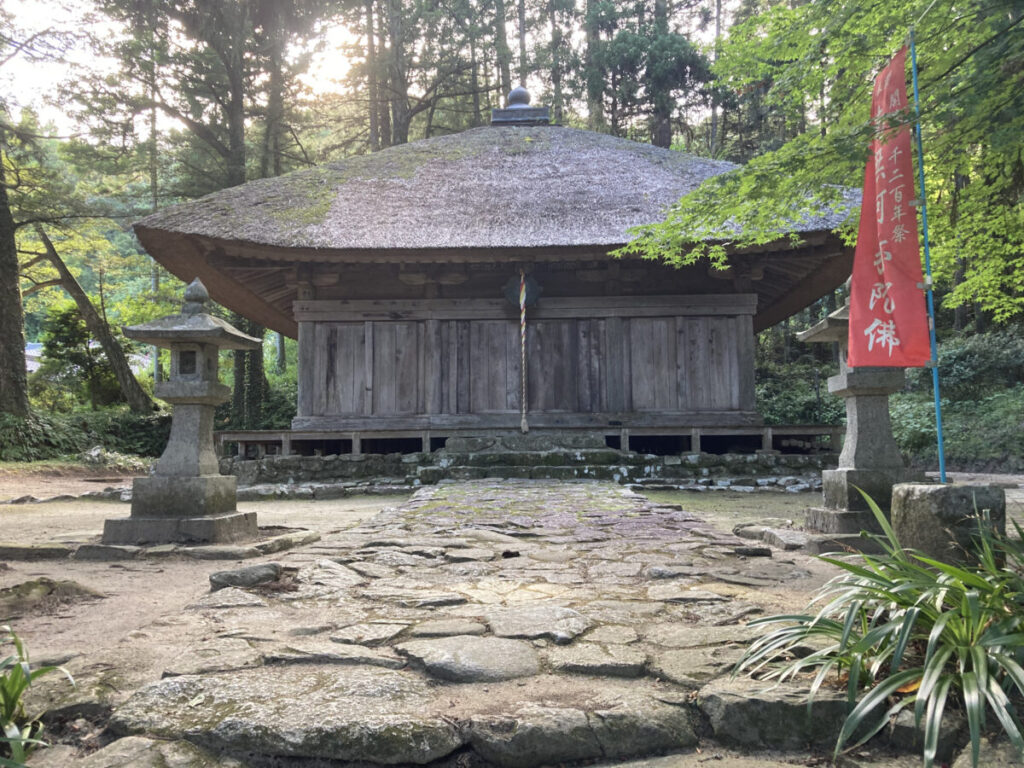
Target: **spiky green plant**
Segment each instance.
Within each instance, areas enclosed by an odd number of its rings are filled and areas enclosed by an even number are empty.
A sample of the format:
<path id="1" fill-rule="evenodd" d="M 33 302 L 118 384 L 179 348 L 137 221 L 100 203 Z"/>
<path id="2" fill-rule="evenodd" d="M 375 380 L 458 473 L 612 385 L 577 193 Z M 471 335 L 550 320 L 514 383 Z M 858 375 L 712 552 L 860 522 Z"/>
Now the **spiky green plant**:
<path id="1" fill-rule="evenodd" d="M 34 681 L 43 676 L 55 672 L 62 672 L 73 685 L 74 681 L 66 671 L 56 666 L 31 667 L 28 652 L 23 640 L 16 635 L 10 626 L 1 626 L 2 644 L 13 646 L 13 653 L 0 659 L 0 735 L 0 768 L 21 768 L 30 751 L 41 743 L 38 739 L 42 726 L 37 717 L 30 717 L 25 713 L 24 695 Z"/>
<path id="2" fill-rule="evenodd" d="M 970 565 L 951 565 L 903 548 L 885 515 L 873 501 L 865 496 L 884 534 L 873 537 L 885 549 L 883 554 L 820 558 L 844 571 L 824 586 L 810 605 L 822 605 L 816 613 L 765 617 L 750 624 L 775 628 L 754 642 L 736 666 L 735 672 L 780 681 L 810 678 L 810 701 L 828 681 L 845 685 L 850 710 L 837 739 L 835 754 L 861 745 L 885 727 L 900 711 L 912 706 L 917 727 L 923 729 L 923 757 L 925 768 L 934 765 L 944 712 L 953 700 L 962 708 L 968 724 L 973 767 L 977 768 L 981 736 L 990 714 L 1024 758 L 1024 732 L 1019 715 L 1024 699 L 1024 552 L 1019 526 L 1016 540 L 994 534 L 989 525 L 980 525 Z"/>

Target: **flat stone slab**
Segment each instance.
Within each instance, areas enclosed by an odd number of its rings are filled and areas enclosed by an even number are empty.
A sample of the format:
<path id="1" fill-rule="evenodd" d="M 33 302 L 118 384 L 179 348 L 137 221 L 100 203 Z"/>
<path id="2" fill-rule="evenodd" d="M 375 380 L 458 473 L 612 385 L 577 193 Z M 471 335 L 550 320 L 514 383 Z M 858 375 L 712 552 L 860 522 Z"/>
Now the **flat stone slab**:
<path id="1" fill-rule="evenodd" d="M 450 619 L 448 620 L 436 620 L 421 622 L 410 629 L 409 634 L 414 637 L 442 637 L 460 635 L 484 635 L 488 629 L 484 624 L 470 620 L 458 619 Z"/>
<path id="2" fill-rule="evenodd" d="M 714 680 L 698 692 L 698 705 L 707 717 L 716 740 L 725 744 L 749 748 L 804 749 L 810 745 L 833 747 L 847 712 L 845 693 L 821 687 L 810 709 L 807 704 L 807 689 L 793 685 L 751 681 L 743 678 Z"/>
<path id="3" fill-rule="evenodd" d="M 557 647 L 549 649 L 545 655 L 548 664 L 553 671 L 580 674 L 614 677 L 634 678 L 642 676 L 648 659 L 647 654 L 641 650 L 621 645 L 604 646 L 596 643 L 587 643 L 581 642 L 567 647 Z"/>
<path id="4" fill-rule="evenodd" d="M 427 763 L 445 757 L 466 745 L 495 765 L 524 768 L 573 760 L 628 757 L 694 746 L 699 719 L 695 707 L 681 700 L 678 704 L 668 691 L 655 683 L 581 678 L 571 693 L 559 676 L 543 675 L 528 680 L 459 685 L 457 696 L 449 687 L 432 685 L 411 672 L 369 668 L 313 665 L 276 666 L 224 675 L 176 677 L 153 683 L 134 694 L 113 716 L 109 729 L 116 735 L 143 734 L 167 740 L 185 739 L 219 755 L 253 753 L 270 757 L 316 758 L 398 765 Z"/>
<path id="5" fill-rule="evenodd" d="M 538 656 L 534 648 L 525 642 L 500 638 L 483 638 L 471 635 L 464 635 L 434 639 L 414 640 L 396 646 L 396 650 L 420 666 L 431 676 L 451 682 L 481 682 L 507 680 L 531 676 L 539 673 L 540 667 Z"/>
<path id="6" fill-rule="evenodd" d="M 548 638 L 557 643 L 566 643 L 593 626 L 594 622 L 582 614 L 572 609 L 554 605 L 526 605 L 489 611 L 484 616 L 494 634 L 500 637 L 535 639 L 536 638 Z"/>

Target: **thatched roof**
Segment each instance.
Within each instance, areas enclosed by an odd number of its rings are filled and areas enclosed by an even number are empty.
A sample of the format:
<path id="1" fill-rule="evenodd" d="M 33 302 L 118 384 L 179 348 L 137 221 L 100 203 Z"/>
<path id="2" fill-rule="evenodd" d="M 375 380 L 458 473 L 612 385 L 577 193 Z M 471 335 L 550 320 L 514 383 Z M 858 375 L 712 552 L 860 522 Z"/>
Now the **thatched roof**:
<path id="1" fill-rule="evenodd" d="M 706 159 L 589 131 L 550 126 L 490 126 L 403 145 L 279 177 L 254 181 L 155 214 L 140 221 L 139 227 L 282 247 L 343 250 L 613 246 L 627 242 L 627 228 L 663 219 L 665 208 L 709 178 L 737 167 L 730 163 Z M 799 227 L 803 231 L 833 229 L 844 216 L 830 214 Z"/>
<path id="2" fill-rule="evenodd" d="M 294 336 L 298 329 L 291 311 L 303 265 L 317 264 L 336 278 L 351 266 L 463 262 L 496 263 L 609 261 L 608 251 L 629 241 L 628 228 L 664 219 L 665 208 L 709 178 L 737 166 L 592 132 L 557 126 L 489 126 L 403 145 L 274 178 L 252 181 L 146 217 L 134 226 L 143 247 L 172 273 L 187 281 L 200 276 L 216 301 L 268 327 Z M 796 247 L 787 239 L 735 258 L 756 257 L 753 291 L 760 297 L 754 328 L 768 327 L 810 303 L 848 278 L 852 255 L 831 232 L 847 214 L 830 212 L 794 227 L 804 242 Z M 700 268 L 691 268 L 693 292 L 728 290 L 728 285 L 701 286 Z"/>

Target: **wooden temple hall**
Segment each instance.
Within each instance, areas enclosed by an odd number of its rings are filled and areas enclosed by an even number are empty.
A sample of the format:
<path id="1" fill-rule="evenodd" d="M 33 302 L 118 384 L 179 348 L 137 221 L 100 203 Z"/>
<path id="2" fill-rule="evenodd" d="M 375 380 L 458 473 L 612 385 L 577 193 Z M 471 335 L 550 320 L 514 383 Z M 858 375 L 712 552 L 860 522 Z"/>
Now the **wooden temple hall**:
<path id="1" fill-rule="evenodd" d="M 733 165 L 574 128 L 547 125 L 546 110 L 529 107 L 514 91 L 509 110 L 496 110 L 492 125 L 403 145 L 279 177 L 250 182 L 147 217 L 134 227 L 148 253 L 186 282 L 198 276 L 220 304 L 298 341 L 298 405 L 291 431 L 261 434 L 234 433 L 222 437 L 289 453 L 331 453 L 435 449 L 449 436 L 517 430 L 587 430 L 603 433 L 609 446 L 654 452 L 721 451 L 727 446 L 775 447 L 788 430 L 764 427 L 754 405 L 754 334 L 797 312 L 843 282 L 850 273 L 852 254 L 832 232 L 843 214 L 829 214 L 800 228 L 797 248 L 787 239 L 761 249 L 734 253 L 724 274 L 703 265 L 679 268 L 648 260 L 612 257 L 608 253 L 627 242 L 629 227 L 661 220 L 665 206 Z"/>

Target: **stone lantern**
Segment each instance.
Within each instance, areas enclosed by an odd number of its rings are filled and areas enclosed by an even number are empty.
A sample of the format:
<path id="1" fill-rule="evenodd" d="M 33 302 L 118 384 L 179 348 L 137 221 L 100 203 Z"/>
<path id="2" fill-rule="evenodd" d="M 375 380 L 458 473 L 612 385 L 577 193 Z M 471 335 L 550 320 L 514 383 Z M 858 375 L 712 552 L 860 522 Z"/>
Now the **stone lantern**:
<path id="1" fill-rule="evenodd" d="M 170 379 L 156 383 L 155 395 L 173 405 L 170 439 L 151 476 L 134 480 L 130 518 L 106 520 L 103 538 L 104 544 L 130 544 L 183 542 L 206 543 L 227 543 L 256 539 L 257 533 L 256 513 L 238 513 L 235 476 L 221 476 L 213 440 L 214 407 L 230 399 L 230 388 L 218 382 L 219 349 L 259 349 L 261 340 L 244 334 L 205 310 L 210 295 L 198 277 L 186 288 L 181 313 L 123 329 L 128 338 L 171 350 Z"/>
<path id="2" fill-rule="evenodd" d="M 862 530 L 876 530 L 876 523 L 858 489 L 862 489 L 885 510 L 890 509 L 892 489 L 895 484 L 916 480 L 920 475 L 907 468 L 893 436 L 889 410 L 889 395 L 904 388 L 905 369 L 890 367 L 866 367 L 852 368 L 847 365 L 849 306 L 845 305 L 811 328 L 796 335 L 801 342 L 838 343 L 840 348 L 840 372 L 828 379 L 829 392 L 845 399 L 847 418 L 846 434 L 836 470 L 822 471 L 824 509 L 810 509 L 806 527 L 828 533 L 856 533 Z"/>

